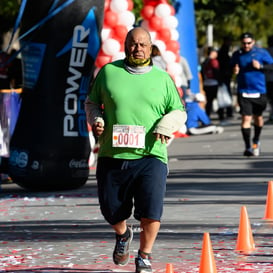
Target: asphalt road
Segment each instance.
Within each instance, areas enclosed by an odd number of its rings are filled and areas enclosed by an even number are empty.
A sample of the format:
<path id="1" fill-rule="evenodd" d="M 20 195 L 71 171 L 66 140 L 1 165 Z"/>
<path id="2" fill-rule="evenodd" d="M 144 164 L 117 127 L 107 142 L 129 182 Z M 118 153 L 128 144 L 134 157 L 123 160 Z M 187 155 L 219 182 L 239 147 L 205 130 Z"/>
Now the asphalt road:
<path id="1" fill-rule="evenodd" d="M 166 264 L 171 263 L 176 273 L 199 272 L 203 238 L 204 233 L 209 233 L 213 250 L 209 255 L 214 257 L 218 272 L 245 272 L 266 273 L 273 272 L 273 246 L 272 223 L 264 218 L 267 196 L 268 182 L 273 179 L 273 150 L 272 139 L 273 125 L 266 125 L 262 133 L 262 154 L 258 157 L 247 158 L 242 155 L 244 148 L 240 130 L 240 121 L 237 116 L 226 126 L 223 134 L 197 136 L 175 139 L 169 147 L 169 173 L 162 226 L 153 251 L 153 269 L 157 272 L 166 272 Z M 95 169 L 91 169 L 87 183 L 81 188 L 70 191 L 46 192 L 28 192 L 14 184 L 2 184 L 0 215 L 0 272 L 71 272 L 134 272 L 134 257 L 138 248 L 139 229 L 138 224 L 133 218 L 128 221 L 134 228 L 134 238 L 131 249 L 131 261 L 126 267 L 113 266 L 112 257 L 114 238 L 112 230 L 105 222 L 100 213 L 97 197 L 95 175 Z M 249 254 L 236 252 L 241 206 L 246 207 L 256 249 Z"/>

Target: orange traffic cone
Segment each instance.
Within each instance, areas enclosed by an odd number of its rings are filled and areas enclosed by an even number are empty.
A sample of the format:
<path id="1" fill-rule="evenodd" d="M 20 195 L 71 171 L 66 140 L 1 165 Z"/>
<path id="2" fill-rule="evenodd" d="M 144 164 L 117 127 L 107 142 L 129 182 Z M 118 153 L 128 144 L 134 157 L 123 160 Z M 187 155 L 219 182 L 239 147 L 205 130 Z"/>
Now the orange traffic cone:
<path id="1" fill-rule="evenodd" d="M 255 250 L 255 244 L 252 233 L 250 222 L 248 217 L 247 210 L 245 206 L 243 206 L 241 207 L 240 218 L 239 229 L 238 233 L 237 240 L 236 250 L 239 251 L 247 253 Z"/>
<path id="2" fill-rule="evenodd" d="M 173 264 L 169 263 L 167 263 L 166 266 L 166 273 L 174 273 L 173 266 Z"/>
<path id="3" fill-rule="evenodd" d="M 199 273 L 217 273 L 216 265 L 215 263 L 214 256 L 209 233 L 204 233 L 203 240 L 202 250 L 202 254 L 201 258 L 200 263 Z"/>
<path id="4" fill-rule="evenodd" d="M 266 206 L 264 219 L 271 220 L 273 220 L 273 181 L 269 181 L 268 184 L 267 197 L 266 202 Z"/>

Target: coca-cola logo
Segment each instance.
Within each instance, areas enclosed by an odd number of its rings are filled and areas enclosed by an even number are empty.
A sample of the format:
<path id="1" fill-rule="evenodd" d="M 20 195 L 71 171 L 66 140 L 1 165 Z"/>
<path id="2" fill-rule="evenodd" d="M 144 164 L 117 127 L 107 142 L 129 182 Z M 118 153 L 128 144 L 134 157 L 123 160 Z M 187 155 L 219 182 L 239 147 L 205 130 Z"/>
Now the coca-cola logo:
<path id="1" fill-rule="evenodd" d="M 88 163 L 86 159 L 78 160 L 72 159 L 69 163 L 69 167 L 72 168 L 87 168 L 89 167 Z"/>
<path id="2" fill-rule="evenodd" d="M 20 168 L 26 168 L 29 160 L 29 153 L 25 151 L 16 150 L 12 150 L 10 154 L 10 163 L 12 166 L 16 166 Z"/>

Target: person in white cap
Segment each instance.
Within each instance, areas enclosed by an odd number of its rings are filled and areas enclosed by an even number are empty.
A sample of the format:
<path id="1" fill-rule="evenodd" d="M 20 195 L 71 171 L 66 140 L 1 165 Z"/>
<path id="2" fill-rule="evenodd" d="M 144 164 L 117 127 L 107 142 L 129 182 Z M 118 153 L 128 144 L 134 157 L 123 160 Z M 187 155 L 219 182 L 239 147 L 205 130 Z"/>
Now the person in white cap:
<path id="1" fill-rule="evenodd" d="M 199 102 L 204 102 L 205 98 L 203 94 L 201 93 L 197 93 L 195 94 L 191 93 L 186 96 L 185 100 L 186 104 L 187 118 L 186 124 L 187 130 L 187 134 L 190 135 L 216 134 L 221 134 L 224 130 L 224 128 L 220 126 L 213 125 L 209 117 L 204 110 L 200 107 Z"/>

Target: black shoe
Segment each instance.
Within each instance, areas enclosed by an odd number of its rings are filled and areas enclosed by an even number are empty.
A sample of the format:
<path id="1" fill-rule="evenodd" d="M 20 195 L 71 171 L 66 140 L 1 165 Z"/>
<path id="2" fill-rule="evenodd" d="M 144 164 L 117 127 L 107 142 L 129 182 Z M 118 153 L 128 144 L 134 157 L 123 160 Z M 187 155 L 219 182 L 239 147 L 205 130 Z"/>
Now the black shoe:
<path id="1" fill-rule="evenodd" d="M 123 266 L 128 264 L 130 256 L 129 249 L 133 236 L 133 232 L 131 228 L 129 226 L 128 228 L 129 236 L 124 238 L 120 236 L 116 235 L 116 243 L 113 254 L 113 260 L 116 265 L 121 265 Z"/>
<path id="2" fill-rule="evenodd" d="M 135 273 L 151 273 L 152 271 L 151 264 L 149 258 L 147 259 L 142 258 L 140 254 L 138 254 L 138 255 L 135 259 L 136 270 Z"/>
<path id="3" fill-rule="evenodd" d="M 249 149 L 245 150 L 243 155 L 246 156 L 251 157 L 249 156 L 254 156 L 252 149 Z"/>

